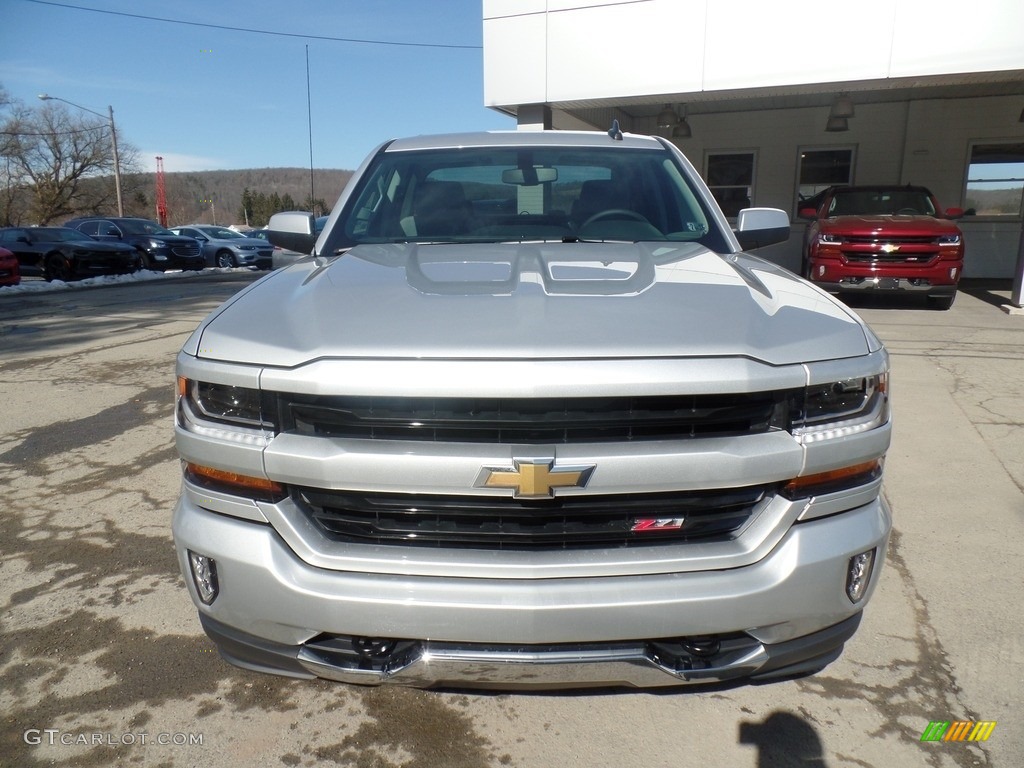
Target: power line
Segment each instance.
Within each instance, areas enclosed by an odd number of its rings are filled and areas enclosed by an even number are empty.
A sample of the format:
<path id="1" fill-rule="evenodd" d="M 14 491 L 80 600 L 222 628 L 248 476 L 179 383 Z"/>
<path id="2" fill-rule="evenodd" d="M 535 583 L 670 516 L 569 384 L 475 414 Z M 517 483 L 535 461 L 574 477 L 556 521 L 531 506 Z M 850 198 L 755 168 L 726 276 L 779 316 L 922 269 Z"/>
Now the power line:
<path id="1" fill-rule="evenodd" d="M 109 130 L 108 126 L 99 125 L 91 127 L 86 127 L 74 129 L 58 130 L 43 132 L 28 132 L 5 130 L 0 130 L 0 135 L 15 136 L 33 136 L 37 137 L 42 136 L 67 135 L 77 133 L 83 133 L 100 130 Z"/>
<path id="2" fill-rule="evenodd" d="M 285 32 L 190 21 L 93 8 L 45 0 L 24 0 L 32 3 L 69 9 L 130 18 L 189 26 L 273 36 L 337 42 L 406 47 L 475 50 L 482 50 L 482 45 L 465 45 L 392 41 L 357 38 L 348 38 Z"/>

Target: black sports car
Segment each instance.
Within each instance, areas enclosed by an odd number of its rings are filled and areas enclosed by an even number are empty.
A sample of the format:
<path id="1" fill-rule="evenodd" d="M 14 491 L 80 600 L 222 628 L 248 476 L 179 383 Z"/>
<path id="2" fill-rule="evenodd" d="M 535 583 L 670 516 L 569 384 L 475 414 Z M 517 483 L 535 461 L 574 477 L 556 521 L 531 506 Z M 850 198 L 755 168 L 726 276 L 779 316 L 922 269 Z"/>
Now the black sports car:
<path id="1" fill-rule="evenodd" d="M 120 243 L 132 246 L 140 253 L 142 269 L 164 271 L 170 269 L 203 270 L 205 262 L 200 243 L 192 237 L 179 236 L 152 220 L 133 217 L 97 217 L 93 216 L 69 220 L 63 226 L 76 230 L 101 242 Z"/>
<path id="2" fill-rule="evenodd" d="M 139 270 L 140 256 L 132 246 L 119 243 L 100 242 L 78 231 L 62 227 L 0 228 L 0 245 L 15 253 L 22 268 L 42 274 L 46 280 L 68 281 L 80 278 L 109 274 L 124 274 Z"/>

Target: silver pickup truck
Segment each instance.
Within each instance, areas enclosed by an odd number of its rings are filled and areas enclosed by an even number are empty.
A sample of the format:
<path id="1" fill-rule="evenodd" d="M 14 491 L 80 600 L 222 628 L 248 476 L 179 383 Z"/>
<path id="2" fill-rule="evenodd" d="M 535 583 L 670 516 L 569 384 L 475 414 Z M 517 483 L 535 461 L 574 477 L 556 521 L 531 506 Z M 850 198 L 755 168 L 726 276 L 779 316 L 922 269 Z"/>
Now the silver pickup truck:
<path id="1" fill-rule="evenodd" d="M 892 523 L 881 493 L 883 459 L 890 441 L 887 352 L 871 330 L 845 306 L 795 275 L 743 251 L 787 238 L 789 217 L 775 209 L 744 209 L 732 229 L 695 170 L 670 141 L 613 132 L 603 133 L 525 131 L 424 137 L 383 143 L 354 174 L 319 237 L 311 214 L 281 213 L 270 222 L 273 242 L 311 255 L 250 285 L 205 319 L 179 352 L 175 433 L 184 476 L 172 528 L 182 571 L 204 627 L 225 659 L 241 667 L 285 675 L 371 684 L 513 687 L 655 686 L 788 676 L 814 672 L 838 657 L 876 586 Z"/>

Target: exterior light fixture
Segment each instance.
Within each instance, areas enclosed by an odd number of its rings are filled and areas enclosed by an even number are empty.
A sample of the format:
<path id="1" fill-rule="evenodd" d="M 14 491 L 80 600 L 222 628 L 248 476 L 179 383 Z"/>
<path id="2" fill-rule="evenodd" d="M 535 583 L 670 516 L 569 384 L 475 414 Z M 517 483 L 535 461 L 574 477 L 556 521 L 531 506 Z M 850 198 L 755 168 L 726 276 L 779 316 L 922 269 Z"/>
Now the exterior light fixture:
<path id="1" fill-rule="evenodd" d="M 830 116 L 827 121 L 825 130 L 828 132 L 843 132 L 849 130 L 848 119 L 844 117 L 840 117 Z"/>
<path id="2" fill-rule="evenodd" d="M 677 113 L 673 110 L 669 104 L 666 104 L 657 117 L 657 126 L 661 128 L 671 129 L 678 123 L 679 119 Z"/>
<path id="3" fill-rule="evenodd" d="M 686 106 L 683 104 L 681 116 L 678 116 L 676 122 L 672 127 L 672 138 L 682 139 L 691 138 L 692 134 L 691 128 L 686 118 Z"/>
<path id="4" fill-rule="evenodd" d="M 830 118 L 850 118 L 855 116 L 855 109 L 852 100 L 847 96 L 840 96 L 834 101 L 830 111 Z"/>

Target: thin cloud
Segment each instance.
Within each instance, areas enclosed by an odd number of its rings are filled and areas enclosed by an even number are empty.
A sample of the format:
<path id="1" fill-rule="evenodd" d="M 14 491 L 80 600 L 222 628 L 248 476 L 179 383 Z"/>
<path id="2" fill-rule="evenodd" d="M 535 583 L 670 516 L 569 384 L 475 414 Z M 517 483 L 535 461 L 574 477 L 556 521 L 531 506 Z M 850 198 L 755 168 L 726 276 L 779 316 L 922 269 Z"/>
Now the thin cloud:
<path id="1" fill-rule="evenodd" d="M 165 172 L 191 172 L 213 170 L 222 170 L 230 168 L 228 163 L 221 159 L 178 153 L 159 152 L 159 156 L 163 157 L 163 164 Z M 145 171 L 153 173 L 156 169 L 156 157 L 158 153 L 148 150 L 140 150 L 139 155 L 139 160 Z"/>

